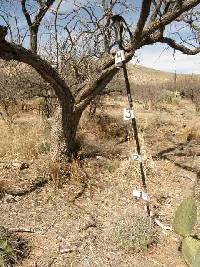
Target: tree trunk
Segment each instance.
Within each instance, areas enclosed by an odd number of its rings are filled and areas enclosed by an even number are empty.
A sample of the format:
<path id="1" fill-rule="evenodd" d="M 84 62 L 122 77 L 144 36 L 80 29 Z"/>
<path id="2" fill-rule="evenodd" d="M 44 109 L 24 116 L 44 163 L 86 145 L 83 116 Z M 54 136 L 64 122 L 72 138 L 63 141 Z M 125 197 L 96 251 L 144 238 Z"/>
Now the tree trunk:
<path id="1" fill-rule="evenodd" d="M 38 38 L 38 27 L 34 26 L 31 26 L 30 29 L 30 47 L 32 52 L 36 54 L 37 54 Z"/>
<path id="2" fill-rule="evenodd" d="M 58 107 L 55 112 L 53 117 L 51 131 L 51 157 L 52 161 L 57 162 L 62 162 L 63 160 L 70 159 L 74 156 L 76 156 L 77 150 L 76 134 L 78 126 L 82 113 L 83 112 L 79 113 L 72 111 L 74 110 L 69 111 L 69 107 L 65 104 Z"/>

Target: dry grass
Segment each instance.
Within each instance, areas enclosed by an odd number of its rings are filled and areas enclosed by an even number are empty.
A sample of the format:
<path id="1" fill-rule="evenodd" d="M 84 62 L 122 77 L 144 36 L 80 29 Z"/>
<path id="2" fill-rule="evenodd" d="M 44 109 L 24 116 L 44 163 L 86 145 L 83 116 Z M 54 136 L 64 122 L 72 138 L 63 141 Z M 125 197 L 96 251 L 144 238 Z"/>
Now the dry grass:
<path id="1" fill-rule="evenodd" d="M 0 123 L 1 130 L 0 151 L 0 157 L 16 159 L 14 160 L 18 161 L 22 160 L 28 161 L 36 159 L 40 155 L 49 151 L 49 128 L 47 124 L 42 120 L 38 117 L 34 118 L 30 116 L 30 117 L 27 116 L 15 121 L 15 123 L 10 124 L 5 121 L 1 120 Z"/>
<path id="2" fill-rule="evenodd" d="M 179 244 L 174 240 L 171 232 L 164 232 L 146 219 L 145 203 L 135 200 L 132 196 L 132 189 L 141 189 L 140 171 L 138 163 L 130 160 L 130 155 L 135 149 L 135 144 L 130 131 L 129 122 L 124 122 L 122 116 L 122 109 L 127 106 L 127 100 L 124 96 L 106 97 L 93 119 L 89 118 L 87 110 L 83 115 L 78 135 L 82 147 L 79 155 L 81 159 L 73 161 L 70 165 L 60 165 L 49 160 L 49 125 L 35 113 L 28 111 L 14 118 L 14 123 L 10 124 L 0 119 L 0 152 L 1 170 L 0 195 L 2 199 L 0 206 L 3 215 L 1 224 L 11 227 L 30 227 L 36 230 L 35 234 L 26 235 L 31 246 L 30 256 L 21 263 L 19 267 L 48 266 L 58 267 L 63 266 L 91 267 L 95 266 L 114 267 L 142 266 L 147 267 L 161 266 L 172 267 L 177 266 L 182 267 L 186 266 L 178 250 Z M 200 130 L 199 119 L 195 110 L 195 106 L 188 100 L 177 98 L 174 93 L 165 88 L 155 96 L 155 91 L 146 98 L 152 106 L 141 103 L 135 103 L 135 107 L 140 133 L 141 142 L 151 208 L 163 223 L 170 224 L 174 209 L 181 199 L 194 193 L 194 183 L 200 162 L 198 157 Z M 3 194 L 7 186 L 23 186 L 43 173 L 47 173 L 51 178 L 52 182 L 44 188 L 20 198 L 14 198 L 13 202 L 7 202 Z M 30 163 L 30 168 L 26 170 L 17 170 L 5 164 L 15 161 L 24 161 Z M 155 83 L 158 71 L 150 82 Z M 184 166 L 195 169 L 189 172 Z M 172 149 L 169 156 L 166 149 Z M 163 79 L 162 73 L 160 80 L 161 87 Z M 160 98 L 159 104 L 154 100 Z M 178 149 L 181 142 L 182 150 Z M 145 93 L 146 84 L 143 88 Z"/>

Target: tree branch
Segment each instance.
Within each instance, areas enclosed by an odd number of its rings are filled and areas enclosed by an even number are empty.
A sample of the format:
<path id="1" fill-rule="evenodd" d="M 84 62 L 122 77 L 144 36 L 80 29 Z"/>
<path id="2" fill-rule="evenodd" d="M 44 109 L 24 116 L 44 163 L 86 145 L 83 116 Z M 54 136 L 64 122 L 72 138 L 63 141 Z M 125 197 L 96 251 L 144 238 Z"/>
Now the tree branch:
<path id="1" fill-rule="evenodd" d="M 38 41 L 37 37 L 38 35 L 38 30 L 42 20 L 48 10 L 55 1 L 56 0 L 47 0 L 47 1 L 43 3 L 42 1 L 38 3 L 41 5 L 40 6 L 39 10 L 36 16 L 35 17 L 33 22 L 31 21 L 31 17 L 29 13 L 26 8 L 26 0 L 21 0 L 22 11 L 26 19 L 27 23 L 29 27 L 30 35 L 30 45 L 31 49 L 35 54 L 37 53 Z"/>
<path id="2" fill-rule="evenodd" d="M 158 15 L 162 15 L 160 9 L 162 5 L 162 0 L 158 0 L 158 2 L 156 2 L 155 9 L 154 9 L 150 18 L 150 22 L 151 22 L 155 21 Z"/>
<path id="3" fill-rule="evenodd" d="M 86 83 L 85 86 L 82 86 L 82 90 L 78 93 L 75 99 L 75 109 L 80 110 L 84 110 L 91 101 L 93 99 L 101 92 L 104 90 L 107 85 L 118 72 L 119 71 L 114 64 L 114 59 L 112 58 L 107 60 L 107 62 L 103 62 L 100 66 L 98 71 L 96 77 L 91 77 L 89 82 Z M 132 58 L 134 54 L 134 52 L 132 51 L 126 54 L 126 62 L 129 62 Z"/>
<path id="4" fill-rule="evenodd" d="M 89 83 L 86 83 L 85 87 L 83 88 L 77 96 L 75 102 L 75 110 L 79 111 L 84 110 L 91 101 L 93 99 L 101 92 L 112 79 L 119 70 L 114 65 L 112 66 L 96 77 L 92 79 L 92 77 Z"/>
<path id="5" fill-rule="evenodd" d="M 141 10 L 139 19 L 137 23 L 136 29 L 134 34 L 134 38 L 132 39 L 136 40 L 139 40 L 141 36 L 143 29 L 148 18 L 150 11 L 152 0 L 143 0 Z"/>
<path id="6" fill-rule="evenodd" d="M 21 0 L 22 11 L 26 19 L 28 26 L 31 27 L 32 25 L 32 23 L 30 15 L 26 8 L 26 0 Z"/>
<path id="7" fill-rule="evenodd" d="M 159 42 L 164 43 L 165 43 L 174 49 L 178 50 L 185 54 L 190 55 L 195 55 L 199 53 L 200 53 L 200 47 L 194 48 L 196 49 L 191 49 L 181 44 L 176 43 L 175 40 L 172 39 L 167 37 L 162 37 L 159 41 Z"/>
<path id="8" fill-rule="evenodd" d="M 142 37 L 145 37 L 149 35 L 159 29 L 164 27 L 169 24 L 173 21 L 177 19 L 181 14 L 197 6 L 200 2 L 199 0 L 187 0 L 189 1 L 184 1 L 181 6 L 178 7 L 178 5 L 175 9 L 171 10 L 170 8 L 169 12 L 168 12 L 160 18 L 160 19 L 150 23 L 146 26 L 143 32 Z"/>
<path id="9" fill-rule="evenodd" d="M 38 13 L 35 17 L 34 22 L 35 25 L 39 26 L 43 18 L 48 10 L 52 5 L 55 1 L 56 0 L 47 0 L 40 8 Z"/>
<path id="10" fill-rule="evenodd" d="M 11 60 L 17 60 L 17 61 L 25 63 L 31 66 L 41 75 L 43 79 L 49 83 L 54 89 L 57 96 L 61 102 L 63 101 L 67 101 L 67 103 L 71 106 L 74 102 L 74 98 L 69 88 L 65 82 L 65 81 L 60 78 L 58 73 L 57 72 L 49 63 L 42 59 L 37 55 L 30 51 L 16 44 L 5 41 L 5 39 L 7 28 L 3 26 L 0 25 L 0 58 L 10 61 Z"/>

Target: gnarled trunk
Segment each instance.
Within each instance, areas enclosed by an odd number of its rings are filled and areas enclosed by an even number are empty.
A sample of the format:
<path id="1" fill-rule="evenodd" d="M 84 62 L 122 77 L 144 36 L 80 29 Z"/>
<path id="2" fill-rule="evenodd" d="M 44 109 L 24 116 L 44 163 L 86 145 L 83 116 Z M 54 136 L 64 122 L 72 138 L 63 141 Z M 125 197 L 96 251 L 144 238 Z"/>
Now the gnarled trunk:
<path id="1" fill-rule="evenodd" d="M 71 109 L 69 112 L 69 108 L 66 104 L 58 107 L 55 112 L 52 120 L 51 135 L 51 159 L 55 162 L 60 162 L 64 160 L 69 159 L 74 156 L 77 152 L 77 148 L 76 135 L 77 129 L 82 113 L 83 112 L 76 112 Z"/>

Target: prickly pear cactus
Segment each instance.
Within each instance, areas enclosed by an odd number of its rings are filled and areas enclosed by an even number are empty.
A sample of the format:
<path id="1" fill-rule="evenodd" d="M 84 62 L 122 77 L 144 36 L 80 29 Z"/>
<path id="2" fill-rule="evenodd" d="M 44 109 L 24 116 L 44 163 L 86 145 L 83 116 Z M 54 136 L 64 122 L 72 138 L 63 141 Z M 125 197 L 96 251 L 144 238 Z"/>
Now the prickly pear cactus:
<path id="1" fill-rule="evenodd" d="M 196 222 L 197 218 L 197 207 L 195 201 L 192 199 L 189 198 L 182 201 L 182 202 L 175 212 L 175 214 L 173 222 L 173 228 L 176 233 L 185 237 L 186 236 L 190 235 L 193 228 Z"/>
<path id="2" fill-rule="evenodd" d="M 200 265 L 200 247 L 199 247 L 197 252 L 194 258 L 194 260 L 191 267 L 199 267 Z"/>
<path id="3" fill-rule="evenodd" d="M 4 261 L 3 255 L 0 253 L 0 266 L 3 267 L 5 266 Z"/>
<path id="4" fill-rule="evenodd" d="M 184 258 L 188 265 L 194 267 L 192 264 L 193 264 L 196 257 L 197 253 L 200 248 L 200 241 L 192 237 L 187 237 L 183 239 L 182 246 L 182 253 L 184 257 Z M 199 267 L 200 265 L 195 265 L 195 267 Z"/>

